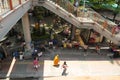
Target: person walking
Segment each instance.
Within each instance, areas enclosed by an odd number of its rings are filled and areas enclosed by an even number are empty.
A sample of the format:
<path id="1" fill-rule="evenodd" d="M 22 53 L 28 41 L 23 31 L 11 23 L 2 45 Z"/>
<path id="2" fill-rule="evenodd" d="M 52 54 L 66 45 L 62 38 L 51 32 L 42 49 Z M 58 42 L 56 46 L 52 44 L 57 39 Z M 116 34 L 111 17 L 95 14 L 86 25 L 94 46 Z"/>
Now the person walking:
<path id="1" fill-rule="evenodd" d="M 39 65 L 40 67 L 39 62 L 37 57 L 36 57 L 33 62 L 34 67 L 37 71 L 38 69 Z"/>
<path id="2" fill-rule="evenodd" d="M 66 76 L 67 75 L 66 70 L 67 72 L 67 66 L 68 68 L 66 61 L 65 61 L 62 66 L 63 69 L 62 76 Z"/>

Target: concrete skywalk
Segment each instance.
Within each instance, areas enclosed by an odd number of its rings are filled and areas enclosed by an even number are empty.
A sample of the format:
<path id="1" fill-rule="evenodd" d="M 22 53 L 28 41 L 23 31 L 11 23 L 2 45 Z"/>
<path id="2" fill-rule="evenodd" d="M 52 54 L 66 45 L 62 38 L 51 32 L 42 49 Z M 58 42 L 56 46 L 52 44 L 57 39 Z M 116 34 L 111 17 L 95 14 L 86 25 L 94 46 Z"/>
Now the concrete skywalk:
<path id="1" fill-rule="evenodd" d="M 47 0 L 43 1 L 45 0 L 41 1 L 43 2 L 34 0 L 33 3 L 34 6 L 38 5 L 36 6 L 42 6 L 46 8 L 56 14 L 72 24 L 78 28 L 84 28 L 93 29 L 110 40 L 117 45 L 120 45 L 120 35 L 114 34 L 112 33 L 112 29 L 108 30 L 110 29 L 104 28 L 104 21 L 103 24 L 100 24 L 101 20 L 97 22 L 92 19 L 89 17 L 83 17 L 85 18 L 81 17 L 78 17 L 74 16 L 74 15 L 63 8 L 56 3 L 52 1 L 55 1 L 53 0 Z M 114 22 L 108 21 L 108 25 L 110 25 L 107 27 L 112 27 L 110 26 L 114 27 L 117 25 L 113 23 Z M 91 13 L 92 15 L 94 14 L 92 13 Z M 98 17 L 101 18 L 101 17 L 102 16 Z"/>

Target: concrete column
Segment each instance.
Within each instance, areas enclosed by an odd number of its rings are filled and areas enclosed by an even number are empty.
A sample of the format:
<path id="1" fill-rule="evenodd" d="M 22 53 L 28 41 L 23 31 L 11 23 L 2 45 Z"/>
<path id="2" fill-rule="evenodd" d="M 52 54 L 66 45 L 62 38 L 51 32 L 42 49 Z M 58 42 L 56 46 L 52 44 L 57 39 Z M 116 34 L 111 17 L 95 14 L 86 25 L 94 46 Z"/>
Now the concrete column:
<path id="1" fill-rule="evenodd" d="M 28 13 L 25 13 L 23 17 L 22 18 L 22 22 L 24 35 L 25 40 L 26 44 L 26 48 L 29 50 L 31 50 L 31 41 L 30 28 L 28 17 Z"/>
<path id="2" fill-rule="evenodd" d="M 76 27 L 72 25 L 71 35 L 71 39 L 72 41 L 75 37 L 75 33 Z"/>

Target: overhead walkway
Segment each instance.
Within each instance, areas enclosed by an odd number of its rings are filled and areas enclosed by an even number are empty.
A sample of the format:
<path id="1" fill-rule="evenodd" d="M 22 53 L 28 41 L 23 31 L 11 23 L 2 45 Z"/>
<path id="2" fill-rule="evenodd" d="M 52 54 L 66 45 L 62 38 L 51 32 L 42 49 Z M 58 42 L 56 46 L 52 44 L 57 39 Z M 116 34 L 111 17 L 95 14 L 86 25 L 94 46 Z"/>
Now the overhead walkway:
<path id="1" fill-rule="evenodd" d="M 7 3 L 3 4 L 5 5 L 4 9 L 1 5 L 0 8 L 0 40 L 3 39 L 3 38 L 11 29 L 18 21 L 19 20 L 20 20 L 25 13 L 30 9 L 32 4 L 31 5 L 31 0 L 22 0 L 20 1 L 22 2 L 18 2 L 21 0 L 16 0 L 13 2 L 12 10 Z M 6 1 L 8 0 L 3 0 Z"/>
<path id="2" fill-rule="evenodd" d="M 1 8 L 1 4 L 0 6 L 1 10 L 0 8 L 0 39 L 4 39 L 3 38 L 9 31 L 17 22 L 32 6 L 42 6 L 53 12 L 61 17 L 75 26 L 79 28 L 82 28 L 93 29 L 110 40 L 114 43 L 118 45 L 120 45 L 120 36 L 119 34 L 115 34 L 112 32 L 114 32 L 112 27 L 116 25 L 111 22 L 108 22 L 108 20 L 106 25 L 106 21 L 103 19 L 101 19 L 101 16 L 100 16 L 96 13 L 91 10 L 89 10 L 85 13 L 86 12 L 82 12 L 78 11 L 77 13 L 73 13 L 75 12 L 74 10 L 74 6 L 72 5 L 70 5 L 70 3 L 66 1 L 66 2 L 62 0 L 16 0 L 12 2 L 14 2 L 14 3 L 12 7 L 9 6 Z M 5 5 L 8 4 L 7 1 Z M 5 11 L 3 14 L 3 10 Z M 3 0 L 6 1 L 8 0 Z M 77 18 L 76 16 L 77 14 Z M 107 28 L 106 26 L 107 24 Z"/>
<path id="3" fill-rule="evenodd" d="M 63 2 L 60 0 L 41 0 L 37 1 L 39 0 L 34 0 L 33 3 L 34 6 L 42 6 L 46 8 L 56 14 L 72 24 L 78 28 L 84 28 L 93 29 L 98 32 L 102 35 L 109 39 L 110 40 L 114 43 L 118 45 L 120 45 L 120 35 L 118 34 L 114 34 L 114 29 L 116 25 L 117 24 L 115 24 L 112 22 L 105 19 L 97 13 L 94 11 L 90 9 L 86 12 L 81 12 L 79 11 L 76 13 L 77 17 L 74 15 L 75 10 L 74 12 L 74 7 L 71 5 L 69 5 L 70 3 L 66 1 L 65 3 L 65 1 Z"/>

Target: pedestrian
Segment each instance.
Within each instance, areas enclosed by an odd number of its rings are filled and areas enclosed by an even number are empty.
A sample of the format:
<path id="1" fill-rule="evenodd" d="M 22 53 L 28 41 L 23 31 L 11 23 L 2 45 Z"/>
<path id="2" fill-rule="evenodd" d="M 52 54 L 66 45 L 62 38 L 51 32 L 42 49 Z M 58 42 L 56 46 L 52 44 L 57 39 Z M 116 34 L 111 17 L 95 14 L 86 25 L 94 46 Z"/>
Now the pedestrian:
<path id="1" fill-rule="evenodd" d="M 13 58 L 14 56 L 16 60 L 17 59 L 19 58 L 19 54 L 17 50 L 14 52 L 13 53 Z"/>
<path id="2" fill-rule="evenodd" d="M 59 66 L 60 58 L 59 60 L 59 55 L 57 54 L 54 58 L 53 62 L 54 60 L 54 66 Z"/>
<path id="3" fill-rule="evenodd" d="M 42 51 L 38 53 L 38 60 L 40 60 L 41 55 L 42 57 L 43 52 Z"/>
<path id="4" fill-rule="evenodd" d="M 79 7 L 79 1 L 77 0 L 74 2 L 74 5 L 75 7 Z"/>
<path id="5" fill-rule="evenodd" d="M 66 76 L 67 75 L 66 70 L 67 72 L 67 66 L 68 68 L 66 61 L 65 61 L 62 66 L 63 69 L 62 76 Z"/>
<path id="6" fill-rule="evenodd" d="M 20 60 L 23 60 L 24 56 L 23 58 L 23 54 L 22 50 L 19 52 L 19 56 Z"/>
<path id="7" fill-rule="evenodd" d="M 96 45 L 96 54 L 97 52 L 100 56 L 101 55 L 100 50 L 100 46 L 98 45 Z"/>
<path id="8" fill-rule="evenodd" d="M 87 56 L 88 54 L 87 49 L 88 51 L 88 45 L 85 45 L 83 46 L 84 50 L 84 56 Z"/>
<path id="9" fill-rule="evenodd" d="M 36 70 L 38 70 L 38 67 L 40 67 L 39 62 L 37 56 L 35 59 L 34 57 L 33 66 Z"/>
<path id="10" fill-rule="evenodd" d="M 49 42 L 49 48 L 53 48 L 53 41 L 51 39 Z"/>
<path id="11" fill-rule="evenodd" d="M 32 54 L 33 59 L 37 57 L 38 55 L 37 56 L 38 51 L 39 50 L 35 49 Z"/>

